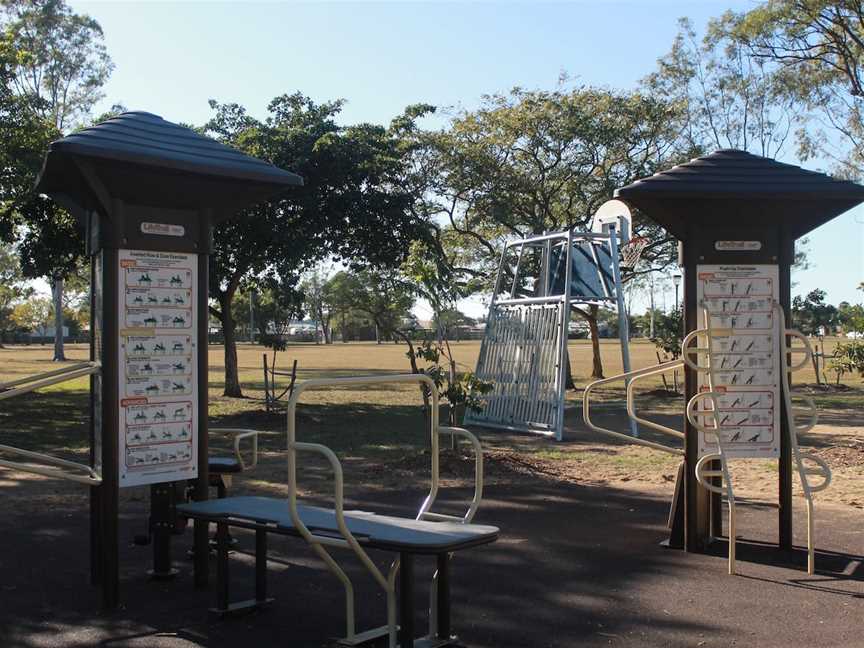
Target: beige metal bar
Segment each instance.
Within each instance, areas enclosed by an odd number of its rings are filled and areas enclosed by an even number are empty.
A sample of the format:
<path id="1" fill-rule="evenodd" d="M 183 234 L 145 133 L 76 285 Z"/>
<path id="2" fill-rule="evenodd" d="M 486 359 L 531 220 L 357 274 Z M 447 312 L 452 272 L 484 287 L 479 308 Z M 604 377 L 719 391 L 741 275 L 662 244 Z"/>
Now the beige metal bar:
<path id="1" fill-rule="evenodd" d="M 683 360 L 674 360 L 668 362 L 662 363 L 649 370 L 643 370 L 637 375 L 631 375 L 630 381 L 627 386 L 626 401 L 626 405 L 628 416 L 639 424 L 653 429 L 676 438 L 685 439 L 685 434 L 680 431 L 643 418 L 639 417 L 636 411 L 634 394 L 635 386 L 637 382 L 646 378 L 680 368 L 684 366 Z"/>
<path id="2" fill-rule="evenodd" d="M 474 494 L 466 514 L 462 517 L 437 514 L 427 510 L 425 513 L 419 514 L 417 519 L 427 518 L 457 520 L 467 524 L 472 521 L 482 501 L 484 485 L 484 470 L 482 446 L 476 436 L 464 428 L 442 426 L 438 428 L 438 434 L 449 434 L 459 436 L 467 440 L 471 445 L 474 452 L 475 461 L 474 482 Z"/>
<path id="3" fill-rule="evenodd" d="M 258 462 L 258 436 L 261 432 L 253 430 L 240 428 L 210 428 L 209 432 L 219 434 L 234 435 L 233 442 L 233 448 L 235 456 L 239 463 L 243 471 L 251 469 L 256 467 Z M 241 447 L 241 442 L 246 439 L 251 439 L 252 449 L 252 456 L 251 463 L 247 464 L 242 456 Z"/>
<path id="4" fill-rule="evenodd" d="M 630 380 L 655 371 L 657 367 L 653 366 L 595 381 L 586 386 L 583 395 L 583 418 L 586 425 L 594 431 L 635 444 L 640 445 L 671 454 L 682 456 L 684 451 L 623 433 L 601 427 L 591 420 L 590 409 L 590 402 L 591 394 L 597 387 L 629 378 Z M 673 361 L 676 365 L 679 361 Z"/>
<path id="5" fill-rule="evenodd" d="M 94 366 L 99 367 L 98 363 L 94 363 L 89 361 L 67 366 L 30 376 L 0 383 L 0 390 L 6 390 L 16 386 L 65 374 L 82 369 Z"/>
<path id="6" fill-rule="evenodd" d="M 296 442 L 296 407 L 300 397 L 306 390 L 326 386 L 344 386 L 378 384 L 418 384 L 425 387 L 430 396 L 431 476 L 430 490 L 417 515 L 420 520 L 431 508 L 437 496 L 439 477 L 439 443 L 438 424 L 439 410 L 437 389 L 433 381 L 426 374 L 399 374 L 387 376 L 365 376 L 309 380 L 297 385 L 288 402 L 287 413 L 287 455 L 288 463 L 289 511 L 293 523 L 302 536 L 343 584 L 346 594 L 346 638 L 351 641 L 355 636 L 353 587 L 348 577 L 322 545 L 333 545 L 332 538 L 323 539 L 310 532 L 300 517 L 297 507 L 297 451 L 309 451 L 321 454 L 329 461 L 334 475 L 334 511 L 337 527 L 346 544 L 360 560 L 386 594 L 387 612 L 388 644 L 390 648 L 396 648 L 397 632 L 396 617 L 395 581 L 399 566 L 395 560 L 386 577 L 381 572 L 347 527 L 344 515 L 344 497 L 343 474 L 340 462 L 332 450 L 320 444 Z"/>
<path id="7" fill-rule="evenodd" d="M 801 410 L 792 406 L 790 376 L 791 372 L 808 365 L 812 359 L 812 349 L 807 338 L 798 331 L 786 328 L 786 317 L 782 306 L 775 300 L 773 307 L 776 317 L 775 327 L 782 341 L 784 352 L 780 353 L 781 359 L 782 389 L 787 419 L 789 441 L 805 500 L 807 515 L 808 574 L 815 574 L 815 519 L 813 493 L 823 490 L 830 485 L 832 473 L 827 463 L 815 454 L 801 452 L 798 442 L 798 433 L 805 433 L 814 427 L 818 421 L 818 411 L 812 398 L 804 396 L 809 411 L 805 411 L 811 418 L 805 425 L 797 425 L 795 419 L 796 412 Z M 798 339 L 803 343 L 803 347 L 796 348 L 786 345 L 786 336 Z M 790 366 L 789 357 L 792 353 L 801 353 L 804 357 L 800 363 Z M 824 480 L 815 486 L 810 483 L 809 476 L 821 476 Z M 817 464 L 818 468 L 807 468 L 804 461 L 810 461 Z"/>
<path id="8" fill-rule="evenodd" d="M 84 471 L 87 475 L 77 475 L 59 470 L 31 464 L 0 459 L 0 466 L 24 472 L 37 474 L 49 477 L 63 479 L 91 486 L 98 486 L 102 480 L 100 475 L 90 466 L 58 458 L 45 454 L 21 449 L 6 445 L 0 445 L 0 452 L 18 455 L 48 464 L 70 469 Z"/>
<path id="9" fill-rule="evenodd" d="M 0 445 L 0 452 L 18 456 L 67 470 L 61 470 L 27 462 L 22 462 L 0 459 L 0 466 L 11 469 L 74 482 L 90 486 L 97 486 L 102 483 L 102 478 L 91 466 L 59 458 L 46 454 L 22 449 L 7 445 Z M 0 388 L 9 388 L 0 393 L 0 400 L 5 400 L 49 386 L 69 381 L 80 377 L 100 373 L 100 364 L 95 362 L 86 362 L 1 384 Z M 82 475 L 68 472 L 68 470 L 79 471 L 86 473 Z"/>
<path id="10" fill-rule="evenodd" d="M 100 366 L 95 363 L 87 363 L 87 365 L 79 369 L 67 371 L 62 374 L 55 374 L 50 377 L 45 377 L 38 380 L 34 376 L 34 382 L 31 382 L 25 386 L 21 386 L 0 392 L 0 400 L 5 400 L 46 387 L 65 382 L 81 377 L 96 374 L 100 372 Z"/>
<path id="11" fill-rule="evenodd" d="M 736 501 L 723 440 L 720 432 L 719 407 L 715 390 L 715 363 L 713 357 L 713 340 L 715 336 L 728 336 L 733 332 L 728 328 L 716 329 L 712 327 L 710 312 L 703 303 L 701 308 L 706 328 L 693 331 L 682 341 L 682 358 L 687 365 L 698 372 L 708 373 L 708 391 L 695 394 L 686 405 L 686 419 L 698 431 L 714 435 L 718 451 L 715 455 L 705 455 L 720 462 L 721 471 L 704 469 L 707 462 L 704 457 L 698 461 L 694 470 L 697 481 L 704 487 L 713 492 L 726 495 L 728 508 L 728 573 L 734 576 L 736 567 Z M 706 336 L 707 347 L 689 347 L 690 340 L 700 335 Z M 688 356 L 693 353 L 705 355 L 708 365 L 699 367 L 698 356 L 696 364 L 692 362 Z M 710 409 L 697 414 L 696 407 L 703 400 L 710 402 Z M 702 426 L 699 416 L 703 417 L 710 412 L 711 427 Z M 720 486 L 713 484 L 710 478 L 722 477 Z"/>

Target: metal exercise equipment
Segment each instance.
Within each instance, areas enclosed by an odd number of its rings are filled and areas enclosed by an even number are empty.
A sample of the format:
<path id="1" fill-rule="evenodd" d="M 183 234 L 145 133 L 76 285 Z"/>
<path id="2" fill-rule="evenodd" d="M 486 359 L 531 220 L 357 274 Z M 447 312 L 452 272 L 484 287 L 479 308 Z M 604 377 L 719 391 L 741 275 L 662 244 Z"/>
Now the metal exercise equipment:
<path id="1" fill-rule="evenodd" d="M 302 183 L 302 178 L 147 112 L 127 112 L 51 143 L 35 188 L 69 211 L 86 230 L 86 250 L 91 262 L 91 364 L 67 375 L 91 375 L 91 469 L 82 480 L 91 486 L 91 580 L 102 587 L 103 607 L 114 610 L 119 604 L 119 488 L 147 485 L 151 488 L 150 531 L 153 541 L 153 578 L 172 578 L 171 538 L 177 530 L 176 502 L 184 497 L 187 484 L 193 483 L 195 499 L 208 498 L 208 256 L 211 251 L 214 227 L 244 209 Z M 195 524 L 196 585 L 206 586 L 207 524 Z"/>
<path id="2" fill-rule="evenodd" d="M 10 469 L 78 483 L 89 486 L 101 485 L 102 477 L 95 467 L 41 453 L 6 445 L 0 445 L 0 457 L 12 455 L 20 457 L 29 461 L 16 461 L 0 458 L 0 466 Z M 0 401 L 6 400 L 47 387 L 86 376 L 98 375 L 101 367 L 95 362 L 84 362 L 31 376 L 0 383 Z"/>
<path id="3" fill-rule="evenodd" d="M 681 359 L 593 382 L 586 387 L 583 397 L 583 414 L 586 425 L 596 432 L 683 457 L 683 450 L 642 439 L 633 439 L 626 434 L 602 427 L 592 421 L 590 409 L 591 395 L 597 387 L 629 378 L 627 389 L 627 417 L 669 436 L 684 440 L 684 433 L 639 416 L 636 409 L 634 390 L 638 381 L 686 366 L 706 377 L 708 390 L 697 393 L 687 403 L 685 411 L 686 420 L 693 428 L 706 435 L 716 444 L 716 451 L 703 454 L 697 462 L 694 471 L 698 483 L 710 492 L 726 497 L 728 508 L 728 574 L 734 574 L 736 567 L 736 501 L 729 466 L 730 443 L 723 431 L 721 399 L 728 394 L 718 383 L 717 375 L 722 369 L 718 341 L 732 337 L 733 330 L 714 327 L 712 314 L 703 306 L 704 328 L 692 332 L 683 339 Z M 786 328 L 784 311 L 777 301 L 771 304 L 776 339 L 784 340 L 781 353 L 782 393 L 788 424 L 789 443 L 806 502 L 807 524 L 808 573 L 813 575 L 815 568 L 813 494 L 828 487 L 831 480 L 831 470 L 818 455 L 800 452 L 797 436 L 815 427 L 818 417 L 815 404 L 811 398 L 803 396 L 808 406 L 805 410 L 793 407 L 790 373 L 804 367 L 813 359 L 808 339 L 797 330 Z M 799 363 L 790 365 L 789 356 L 798 353 L 805 356 Z M 794 419 L 797 414 L 809 417 L 807 423 L 799 426 Z M 793 347 L 786 339 L 802 341 L 803 347 Z M 809 477 L 822 478 L 815 485 L 810 483 Z M 676 484 L 676 501 L 679 496 L 681 484 Z M 673 500 L 673 508 L 679 503 Z"/>
<path id="4" fill-rule="evenodd" d="M 752 366 L 725 367 L 715 375 L 717 388 L 724 387 L 731 398 L 720 406 L 724 407 L 741 398 L 733 410 L 743 406 L 746 392 L 762 392 L 746 404 L 756 403 L 749 422 L 742 426 L 753 429 L 724 441 L 729 456 L 775 457 L 778 461 L 777 542 L 779 553 L 793 550 L 792 486 L 795 468 L 788 417 L 782 393 L 780 358 L 783 347 L 773 332 L 771 300 L 791 311 L 791 268 L 795 258 L 795 240 L 864 201 L 864 186 L 742 151 L 726 149 L 703 156 L 617 189 L 614 196 L 659 225 L 679 241 L 679 264 L 683 271 L 683 334 L 699 328 L 704 304 L 715 316 L 714 327 L 732 329 L 729 345 L 737 341 L 735 349 L 721 352 L 729 356 L 743 354 L 738 344 L 754 345 L 746 355 Z M 716 444 L 684 418 L 686 471 L 679 493 L 684 497 L 677 511 L 684 532 L 675 544 L 693 552 L 706 552 L 722 524 L 721 495 L 702 487 L 694 469 L 704 454 L 715 451 Z M 708 387 L 700 373 L 685 364 L 684 387 L 686 402 Z"/>
<path id="5" fill-rule="evenodd" d="M 209 432 L 215 435 L 233 435 L 233 456 L 212 456 L 208 457 L 209 475 L 209 485 L 217 489 L 217 497 L 221 499 L 227 497 L 227 490 L 231 485 L 233 475 L 242 473 L 255 468 L 258 462 L 258 437 L 260 433 L 254 430 L 235 428 L 211 428 Z M 242 442 L 248 438 L 251 454 L 248 460 L 244 458 L 242 450 Z"/>
<path id="6" fill-rule="evenodd" d="M 290 399 L 296 381 L 298 361 L 295 359 L 292 364 L 292 368 L 290 372 L 280 371 L 276 369 L 276 352 L 274 351 L 272 363 L 268 362 L 268 357 L 266 353 L 263 354 L 263 370 L 265 397 L 265 408 L 268 413 L 272 410 L 276 409 L 277 404 L 283 400 L 286 396 Z M 280 392 L 276 382 L 277 377 L 288 377 L 288 384 Z"/>
<path id="7" fill-rule="evenodd" d="M 182 515 L 217 524 L 217 542 L 219 555 L 217 611 L 225 613 L 270 602 L 266 594 L 266 534 L 271 533 L 302 537 L 343 585 L 345 592 L 346 635 L 339 643 L 356 646 L 385 636 L 392 648 L 414 646 L 413 611 L 413 562 L 415 554 L 436 556 L 437 568 L 431 587 L 428 635 L 421 640 L 424 646 L 443 646 L 451 643 L 450 627 L 449 570 L 453 552 L 496 541 L 498 533 L 497 527 L 476 525 L 471 522 L 482 501 L 483 489 L 482 447 L 474 435 L 461 428 L 439 427 L 437 391 L 432 380 L 423 374 L 369 376 L 309 380 L 299 384 L 289 400 L 287 416 L 288 500 L 266 497 L 231 497 L 220 500 L 181 505 L 178 509 Z M 430 489 L 415 518 L 409 519 L 344 509 L 344 481 L 341 463 L 335 453 L 325 445 L 296 441 L 296 408 L 302 393 L 317 387 L 419 384 L 427 389 L 430 396 L 429 408 L 431 477 Z M 441 434 L 457 436 L 470 442 L 475 456 L 475 480 L 473 496 L 463 517 L 432 512 L 439 490 L 439 438 Z M 355 625 L 355 600 L 353 583 L 331 553 L 332 548 L 350 549 L 386 594 L 387 621 L 384 626 L 357 633 Z M 227 536 L 230 525 L 256 530 L 256 596 L 254 600 L 229 603 Z M 329 463 L 333 477 L 333 507 L 328 509 L 298 504 L 298 458 L 301 453 L 319 454 Z M 390 551 L 399 555 L 385 574 L 372 560 L 367 549 Z M 399 579 L 400 620 L 397 626 L 397 575 Z"/>
<path id="8" fill-rule="evenodd" d="M 508 243 L 502 254 L 476 369 L 477 377 L 493 382 L 493 391 L 482 397 L 485 405 L 481 411 L 466 413 L 466 424 L 543 434 L 562 440 L 568 356 L 567 349 L 569 324 L 573 307 L 582 304 L 612 306 L 617 310 L 619 335 L 625 372 L 630 370 L 628 319 L 625 308 L 619 254 L 621 246 L 628 244 L 631 227 L 631 213 L 622 201 L 613 200 L 603 204 L 596 214 L 590 232 L 563 231 L 535 236 Z M 634 264 L 645 245 L 636 243 L 628 259 Z M 635 423 L 630 433 L 639 436 Z"/>

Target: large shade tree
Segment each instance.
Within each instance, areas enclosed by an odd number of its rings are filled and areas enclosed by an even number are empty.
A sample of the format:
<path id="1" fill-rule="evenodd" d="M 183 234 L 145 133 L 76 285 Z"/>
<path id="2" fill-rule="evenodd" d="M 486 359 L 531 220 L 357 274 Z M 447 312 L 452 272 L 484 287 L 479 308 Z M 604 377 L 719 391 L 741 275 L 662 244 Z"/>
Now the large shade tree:
<path id="1" fill-rule="evenodd" d="M 479 280 L 485 291 L 491 290 L 494 273 L 505 240 L 556 230 L 587 228 L 596 209 L 613 195 L 614 190 L 669 164 L 674 159 L 677 134 L 671 126 L 676 122 L 668 102 L 642 93 L 626 93 L 590 87 L 544 91 L 513 90 L 510 94 L 486 96 L 478 110 L 457 112 L 447 128 L 428 136 L 424 167 L 431 180 L 424 208 L 444 222 L 439 241 L 448 252 L 448 262 Z M 651 238 L 646 254 L 663 266 L 673 260 L 672 239 L 649 221 L 642 219 L 636 221 L 636 231 Z M 602 376 L 597 325 L 597 307 L 585 306 L 576 310 L 591 326 L 594 345 L 593 376 Z"/>
<path id="2" fill-rule="evenodd" d="M 50 140 L 86 123 L 96 102 L 102 98 L 102 89 L 113 67 L 105 47 L 103 34 L 99 23 L 88 16 L 73 12 L 63 0 L 3 0 L 0 4 L 0 45 L 7 53 L 7 73 L 5 91 L 18 98 L 24 111 L 20 119 L 26 119 L 31 148 L 23 153 L 16 168 L 15 186 L 28 188 L 28 192 L 19 192 L 16 201 L 6 203 L 8 229 L 21 237 L 22 268 L 27 275 L 47 277 L 52 287 L 55 317 L 55 360 L 63 360 L 63 283 L 65 278 L 79 266 L 84 250 L 82 232 L 69 214 L 48 200 L 28 193 L 41 167 L 41 159 Z"/>
<path id="3" fill-rule="evenodd" d="M 864 177 L 864 3 L 860 0 L 768 0 L 746 12 L 738 13 L 728 12 L 714 22 L 717 28 L 746 47 L 754 60 L 787 71 L 792 92 L 812 114 L 813 120 L 807 127 L 799 130 L 799 153 L 803 158 L 820 156 L 834 161 L 837 172 L 852 178 Z"/>
<path id="4" fill-rule="evenodd" d="M 216 113 L 203 131 L 227 144 L 303 176 L 305 183 L 278 198 L 257 206 L 217 228 L 210 278 L 212 294 L 217 302 L 210 309 L 222 325 L 225 342 L 225 396 L 243 396 L 238 375 L 234 321 L 230 306 L 239 288 L 265 279 L 292 287 L 299 282 L 303 268 L 329 256 L 350 265 L 397 266 L 408 252 L 410 241 L 426 233 L 424 222 L 410 209 L 415 197 L 402 188 L 405 161 L 397 128 L 366 124 L 345 127 L 335 121 L 342 108 L 343 101 L 317 103 L 299 93 L 279 96 L 270 103 L 266 119 L 258 120 L 237 104 L 211 104 Z"/>

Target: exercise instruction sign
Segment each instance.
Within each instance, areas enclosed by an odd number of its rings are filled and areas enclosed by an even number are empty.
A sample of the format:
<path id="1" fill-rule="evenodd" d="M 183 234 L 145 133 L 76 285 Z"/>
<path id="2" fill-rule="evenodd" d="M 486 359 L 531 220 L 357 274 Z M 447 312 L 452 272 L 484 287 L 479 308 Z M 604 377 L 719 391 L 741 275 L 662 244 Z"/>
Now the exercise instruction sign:
<path id="1" fill-rule="evenodd" d="M 780 342 L 776 339 L 773 304 L 778 298 L 779 274 L 777 265 L 697 265 L 697 301 L 707 309 L 713 330 L 712 353 L 714 360 L 714 390 L 719 393 L 718 401 L 720 432 L 724 450 L 730 457 L 778 457 L 780 448 L 780 372 L 778 351 Z M 699 456 L 717 451 L 717 441 L 713 434 L 699 434 Z M 708 391 L 708 373 L 699 371 L 699 391 Z M 700 366 L 707 366 L 707 358 L 700 358 Z"/>
<path id="2" fill-rule="evenodd" d="M 121 309 L 119 362 L 120 468 L 120 487 L 126 487 L 189 479 L 198 476 L 196 441 L 198 429 L 196 321 L 197 255 L 169 252 L 119 250 L 118 304 Z"/>

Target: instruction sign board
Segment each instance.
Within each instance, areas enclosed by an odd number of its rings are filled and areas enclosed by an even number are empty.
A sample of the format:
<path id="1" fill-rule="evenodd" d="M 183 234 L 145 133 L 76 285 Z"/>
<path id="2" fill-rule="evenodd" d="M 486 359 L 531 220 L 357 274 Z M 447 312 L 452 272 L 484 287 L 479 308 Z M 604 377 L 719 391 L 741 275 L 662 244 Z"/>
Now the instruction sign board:
<path id="1" fill-rule="evenodd" d="M 707 309 L 712 331 L 712 353 L 714 364 L 714 390 L 719 393 L 718 402 L 720 433 L 724 451 L 729 457 L 778 457 L 780 449 L 780 359 L 778 353 L 780 340 L 776 339 L 773 304 L 778 299 L 779 271 L 777 265 L 697 265 L 697 302 Z M 699 433 L 699 456 L 718 451 L 714 433 Z M 709 391 L 708 371 L 699 371 L 699 392 Z M 707 357 L 700 359 L 700 366 L 707 367 Z M 704 420 L 703 425 L 711 426 L 710 420 Z"/>
<path id="2" fill-rule="evenodd" d="M 198 400 L 197 393 L 197 317 L 196 313 L 197 255 L 168 252 L 119 250 L 118 306 L 120 310 L 119 379 L 119 446 L 120 486 L 126 487 L 189 479 L 197 476 L 198 470 L 196 449 Z"/>

